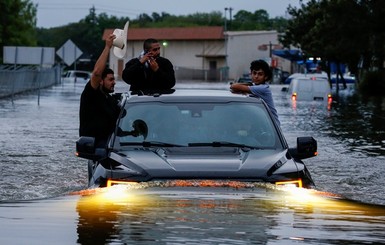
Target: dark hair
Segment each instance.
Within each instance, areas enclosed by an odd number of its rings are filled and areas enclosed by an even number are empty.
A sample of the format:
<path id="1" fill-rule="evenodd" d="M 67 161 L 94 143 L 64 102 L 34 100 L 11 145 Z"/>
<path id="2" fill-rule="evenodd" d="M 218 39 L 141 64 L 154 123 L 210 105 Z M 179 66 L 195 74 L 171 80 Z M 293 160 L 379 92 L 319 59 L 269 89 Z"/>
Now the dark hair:
<path id="1" fill-rule="evenodd" d="M 272 72 L 270 68 L 268 63 L 266 61 L 262 60 L 255 60 L 251 62 L 250 67 L 250 71 L 257 70 L 261 69 L 265 74 L 265 75 L 267 78 L 267 80 L 270 80 L 272 77 Z"/>
<path id="2" fill-rule="evenodd" d="M 114 71 L 113 70 L 109 68 L 105 68 L 102 73 L 102 79 L 105 79 L 108 74 L 110 74 L 114 75 Z"/>
<path id="3" fill-rule="evenodd" d="M 146 39 L 143 44 L 143 50 L 149 50 L 147 49 L 151 48 L 151 44 L 155 43 L 159 43 L 157 42 L 159 41 L 153 38 L 148 38 L 150 39 Z"/>

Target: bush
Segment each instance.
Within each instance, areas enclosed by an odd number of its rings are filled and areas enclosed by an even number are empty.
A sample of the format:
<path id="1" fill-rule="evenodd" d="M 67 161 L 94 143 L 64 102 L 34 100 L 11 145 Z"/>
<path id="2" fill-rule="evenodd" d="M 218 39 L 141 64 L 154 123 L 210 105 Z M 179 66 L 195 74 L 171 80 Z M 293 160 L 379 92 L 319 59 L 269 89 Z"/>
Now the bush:
<path id="1" fill-rule="evenodd" d="M 358 85 L 358 89 L 362 94 L 367 95 L 380 96 L 385 95 L 385 71 L 383 70 L 378 70 L 376 71 L 368 71 L 363 77 Z"/>

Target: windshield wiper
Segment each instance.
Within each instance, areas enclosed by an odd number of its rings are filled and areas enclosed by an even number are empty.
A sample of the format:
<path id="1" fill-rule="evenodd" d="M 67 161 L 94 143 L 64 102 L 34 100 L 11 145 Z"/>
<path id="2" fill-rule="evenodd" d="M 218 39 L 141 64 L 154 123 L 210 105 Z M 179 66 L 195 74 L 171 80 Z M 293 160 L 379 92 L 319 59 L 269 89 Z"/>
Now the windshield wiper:
<path id="1" fill-rule="evenodd" d="M 188 146 L 193 146 L 191 147 L 198 146 L 203 146 L 220 147 L 236 147 L 241 148 L 258 149 L 262 149 L 264 148 L 253 146 L 251 146 L 243 144 L 236 143 L 223 141 L 214 141 L 214 142 L 196 143 L 189 143 Z"/>
<path id="2" fill-rule="evenodd" d="M 182 145 L 173 144 L 169 143 L 154 141 L 144 141 L 142 142 L 123 142 L 122 141 L 121 146 L 138 145 L 145 147 L 182 147 Z"/>

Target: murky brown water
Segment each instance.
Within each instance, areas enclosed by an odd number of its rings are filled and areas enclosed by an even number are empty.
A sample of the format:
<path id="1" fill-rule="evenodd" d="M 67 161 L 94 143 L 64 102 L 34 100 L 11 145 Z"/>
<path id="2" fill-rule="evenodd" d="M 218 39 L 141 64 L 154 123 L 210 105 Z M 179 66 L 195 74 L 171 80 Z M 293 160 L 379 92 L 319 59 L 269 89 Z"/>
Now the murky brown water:
<path id="1" fill-rule="evenodd" d="M 385 244 L 385 207 L 362 204 L 304 190 L 300 194 L 261 186 L 257 188 L 247 189 L 217 188 L 178 188 L 124 189 L 102 190 L 86 193 L 42 200 L 7 203 L 0 203 L 0 222 L 3 226 L 0 230 L 0 244 L 149 244 L 352 244 Z"/>
<path id="2" fill-rule="evenodd" d="M 264 186 L 252 189 L 210 188 L 181 189 L 159 187 L 135 190 L 135 195 L 130 195 L 132 191 L 124 190 L 120 200 L 113 199 L 104 193 L 94 193 L 90 195 L 80 191 L 87 187 L 86 161 L 74 157 L 74 143 L 78 137 L 78 110 L 80 94 L 84 85 L 64 84 L 41 92 L 40 105 L 35 94 L 19 96 L 13 101 L 0 100 L 0 176 L 0 244 L 200 244 L 385 244 L 385 219 L 384 180 L 385 164 L 384 107 L 381 101 L 363 101 L 358 98 L 343 97 L 339 104 L 333 104 L 330 110 L 318 104 L 298 104 L 294 107 L 280 90 L 281 86 L 271 86 L 284 133 L 290 145 L 294 143 L 297 136 L 313 136 L 318 140 L 319 156 L 305 161 L 320 192 L 308 197 L 307 193 L 294 194 Z M 197 83 L 180 86 L 206 87 L 214 84 Z M 355 201 L 328 196 L 332 192 Z M 121 84 L 118 89 L 124 89 L 125 85 Z M 68 195 L 76 191 L 76 195 Z"/>

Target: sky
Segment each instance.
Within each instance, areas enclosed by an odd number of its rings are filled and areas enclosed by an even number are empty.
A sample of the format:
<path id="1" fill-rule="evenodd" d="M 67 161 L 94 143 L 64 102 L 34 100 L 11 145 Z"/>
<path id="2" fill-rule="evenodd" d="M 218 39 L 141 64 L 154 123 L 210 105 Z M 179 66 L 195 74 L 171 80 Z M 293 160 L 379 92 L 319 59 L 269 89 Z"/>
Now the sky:
<path id="1" fill-rule="evenodd" d="M 197 13 L 209 13 L 213 11 L 221 11 L 229 20 L 230 16 L 230 11 L 225 9 L 232 9 L 232 16 L 240 10 L 245 10 L 251 12 L 261 9 L 266 10 L 271 18 L 281 16 L 286 16 L 286 10 L 289 4 L 295 7 L 300 7 L 300 0 L 135 0 L 66 0 L 30 0 L 33 4 L 38 4 L 37 11 L 37 27 L 49 28 L 66 25 L 70 23 L 77 22 L 87 16 L 91 7 L 94 6 L 96 10 L 96 14 L 105 13 L 110 16 L 125 17 L 132 19 L 136 19 L 139 14 L 145 13 L 149 15 L 155 12 L 160 14 L 163 12 L 173 15 L 185 15 Z"/>

